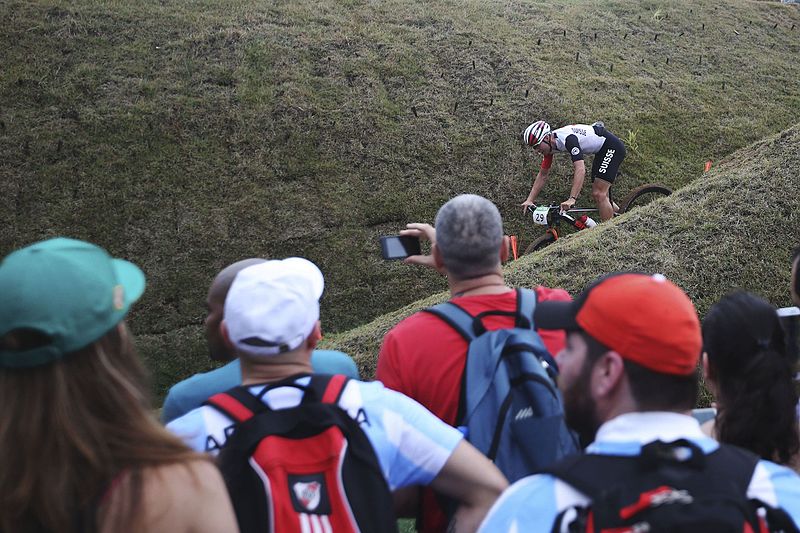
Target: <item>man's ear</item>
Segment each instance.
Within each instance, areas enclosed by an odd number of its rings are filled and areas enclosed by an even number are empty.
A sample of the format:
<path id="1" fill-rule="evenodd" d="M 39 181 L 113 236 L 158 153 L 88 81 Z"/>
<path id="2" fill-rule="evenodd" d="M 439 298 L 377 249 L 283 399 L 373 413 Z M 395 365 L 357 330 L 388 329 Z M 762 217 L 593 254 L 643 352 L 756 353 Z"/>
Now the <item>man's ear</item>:
<path id="1" fill-rule="evenodd" d="M 236 348 L 230 338 L 228 330 L 227 325 L 224 319 L 220 322 L 219 331 L 222 338 L 224 344 L 231 354 L 236 354 Z"/>
<path id="2" fill-rule="evenodd" d="M 307 337 L 306 342 L 307 347 L 312 350 L 314 349 L 322 338 L 321 321 L 318 320 L 315 325 L 310 335 Z"/>
<path id="3" fill-rule="evenodd" d="M 712 366 L 709 361 L 707 352 L 703 351 L 701 358 L 701 362 L 703 374 L 703 378 L 707 383 L 715 381 L 714 370 Z"/>
<path id="4" fill-rule="evenodd" d="M 501 263 L 505 262 L 509 259 L 510 255 L 510 251 L 511 243 L 510 237 L 508 235 L 504 235 L 501 242 L 500 251 L 500 257 Z"/>
<path id="5" fill-rule="evenodd" d="M 431 254 L 434 261 L 434 265 L 437 271 L 443 274 L 446 272 L 444 263 L 442 258 L 441 253 L 436 243 L 433 243 L 431 249 Z"/>
<path id="6" fill-rule="evenodd" d="M 594 394 L 600 397 L 612 395 L 620 385 L 625 374 L 624 367 L 624 362 L 622 356 L 613 350 L 610 350 L 602 355 L 593 367 L 592 379 L 591 386 Z"/>

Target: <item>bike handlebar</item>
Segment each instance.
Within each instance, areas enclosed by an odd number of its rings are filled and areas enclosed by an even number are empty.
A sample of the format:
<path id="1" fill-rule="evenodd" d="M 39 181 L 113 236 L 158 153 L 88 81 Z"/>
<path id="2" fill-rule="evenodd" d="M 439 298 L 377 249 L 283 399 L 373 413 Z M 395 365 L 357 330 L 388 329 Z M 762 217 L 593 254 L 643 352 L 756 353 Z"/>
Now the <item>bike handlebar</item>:
<path id="1" fill-rule="evenodd" d="M 576 213 L 595 212 L 599 210 L 596 208 L 572 208 L 563 212 L 568 213 Z M 526 206 L 526 213 L 534 211 L 537 207 L 543 207 L 545 206 L 538 206 L 535 204 Z M 560 209 L 560 204 L 551 204 L 547 206 L 549 210 L 550 209 Z"/>

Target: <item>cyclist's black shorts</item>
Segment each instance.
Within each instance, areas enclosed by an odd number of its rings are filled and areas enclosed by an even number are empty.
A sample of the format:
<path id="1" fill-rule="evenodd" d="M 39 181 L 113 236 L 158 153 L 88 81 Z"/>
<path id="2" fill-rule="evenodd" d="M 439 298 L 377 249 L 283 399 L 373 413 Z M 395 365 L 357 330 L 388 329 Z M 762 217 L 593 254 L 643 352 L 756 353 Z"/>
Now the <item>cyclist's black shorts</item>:
<path id="1" fill-rule="evenodd" d="M 599 178 L 610 183 L 614 182 L 620 165 L 624 159 L 626 152 L 625 147 L 621 140 L 607 130 L 603 129 L 602 134 L 606 139 L 600 150 L 595 154 L 591 173 L 592 181 Z"/>

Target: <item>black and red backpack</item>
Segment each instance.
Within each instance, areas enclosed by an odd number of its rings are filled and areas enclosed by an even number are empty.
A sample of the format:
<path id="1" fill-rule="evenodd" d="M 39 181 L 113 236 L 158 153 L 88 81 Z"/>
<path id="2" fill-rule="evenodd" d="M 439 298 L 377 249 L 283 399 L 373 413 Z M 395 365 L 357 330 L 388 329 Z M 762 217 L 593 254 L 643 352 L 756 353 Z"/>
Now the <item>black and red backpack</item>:
<path id="1" fill-rule="evenodd" d="M 296 384 L 298 376 L 267 386 L 261 394 L 278 387 L 297 387 L 304 391 L 302 402 L 295 407 L 273 410 L 243 385 L 213 396 L 205 402 L 236 422 L 219 454 L 218 463 L 226 483 L 242 533 L 257 532 L 301 533 L 307 531 L 322 531 L 328 533 L 397 531 L 391 494 L 371 444 L 361 427 L 337 404 L 349 378 L 342 375 L 312 375 L 307 386 Z"/>
<path id="2" fill-rule="evenodd" d="M 721 444 L 717 450 L 705 455 L 696 444 L 684 439 L 668 443 L 657 441 L 643 446 L 640 456 L 617 456 L 594 454 L 576 455 L 543 470 L 560 479 L 592 499 L 588 507 L 570 507 L 560 513 L 553 526 L 553 531 L 608 533 L 646 533 L 669 532 L 696 533 L 764 533 L 782 531 L 789 533 L 798 531 L 792 520 L 785 512 L 748 497 L 747 491 L 759 458 L 751 452 L 729 445 Z"/>

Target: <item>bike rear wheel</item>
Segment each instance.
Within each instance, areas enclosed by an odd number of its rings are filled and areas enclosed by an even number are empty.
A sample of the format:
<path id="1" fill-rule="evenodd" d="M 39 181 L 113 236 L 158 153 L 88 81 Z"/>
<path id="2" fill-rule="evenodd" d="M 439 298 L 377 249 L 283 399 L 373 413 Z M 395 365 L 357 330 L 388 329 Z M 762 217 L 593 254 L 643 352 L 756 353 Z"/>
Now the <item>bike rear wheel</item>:
<path id="1" fill-rule="evenodd" d="M 534 241 L 526 248 L 524 253 L 528 254 L 541 249 L 551 244 L 557 240 L 557 237 L 551 233 L 548 232 L 543 235 Z"/>
<path id="2" fill-rule="evenodd" d="M 665 186 L 657 184 L 645 184 L 632 190 L 622 202 L 619 213 L 625 213 L 635 207 L 639 207 L 645 205 L 658 198 L 672 194 L 672 190 Z"/>

